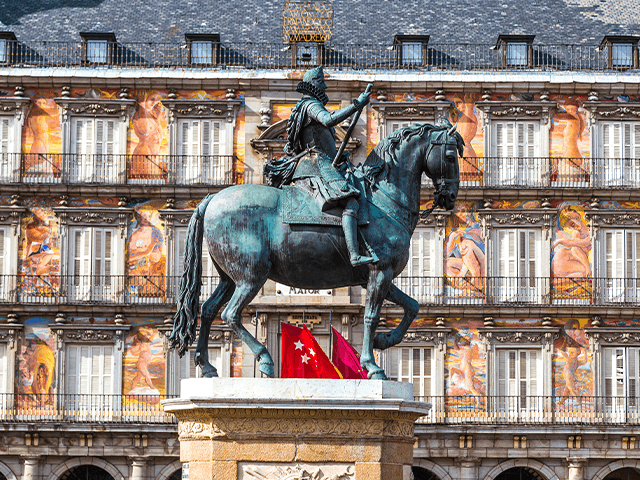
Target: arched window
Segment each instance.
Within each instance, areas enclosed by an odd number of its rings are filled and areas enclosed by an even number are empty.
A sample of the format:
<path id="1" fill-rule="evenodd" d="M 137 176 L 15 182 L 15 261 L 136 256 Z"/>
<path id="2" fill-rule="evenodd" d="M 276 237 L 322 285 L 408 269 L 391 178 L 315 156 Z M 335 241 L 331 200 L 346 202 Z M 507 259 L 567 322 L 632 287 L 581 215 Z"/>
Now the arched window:
<path id="1" fill-rule="evenodd" d="M 68 471 L 61 476 L 59 480 L 114 480 L 114 478 L 106 471 L 99 467 L 92 465 L 80 465 Z"/>

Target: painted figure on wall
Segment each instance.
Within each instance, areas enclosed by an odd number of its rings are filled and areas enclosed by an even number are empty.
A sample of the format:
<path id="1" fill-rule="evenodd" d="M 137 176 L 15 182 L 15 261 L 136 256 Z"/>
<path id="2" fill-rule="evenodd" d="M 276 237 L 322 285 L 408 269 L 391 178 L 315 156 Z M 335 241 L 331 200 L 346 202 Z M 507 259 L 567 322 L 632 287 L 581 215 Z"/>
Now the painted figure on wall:
<path id="1" fill-rule="evenodd" d="M 42 208 L 32 208 L 33 218 L 26 226 L 25 231 L 26 246 L 24 250 L 26 271 L 29 275 L 47 276 L 57 271 L 59 266 L 59 254 L 56 254 L 52 247 L 54 234 L 51 221 L 48 214 L 53 214 Z"/>
<path id="2" fill-rule="evenodd" d="M 53 98 L 49 98 L 50 92 L 46 94 L 36 94 L 27 113 L 25 125 L 26 132 L 25 139 L 25 150 L 24 168 L 26 177 L 59 177 L 61 172 L 60 156 L 54 154 L 60 152 L 61 142 L 60 128 L 61 126 L 58 108 Z"/>
<path id="3" fill-rule="evenodd" d="M 472 324 L 477 322 L 468 322 L 468 325 L 460 324 L 461 329 L 457 331 L 452 343 L 449 347 L 446 363 L 447 373 L 447 389 L 446 394 L 452 397 L 473 397 L 472 404 L 476 407 L 482 406 L 482 396 L 486 395 L 486 388 L 484 382 L 484 358 L 480 340 L 477 336 L 477 330 Z M 453 405 L 462 405 L 461 399 L 454 399 Z"/>
<path id="4" fill-rule="evenodd" d="M 475 107 L 476 95 L 472 92 L 463 94 L 454 94 L 453 101 L 455 106 L 455 110 L 452 116 L 452 123 L 457 123 L 457 130 L 463 137 L 465 144 L 463 158 L 460 158 L 460 179 L 463 181 L 479 180 L 479 173 L 478 156 L 472 145 L 472 140 L 475 138 L 479 125 L 477 117 L 474 111 Z"/>
<path id="5" fill-rule="evenodd" d="M 157 209 L 164 205 L 164 201 L 153 201 L 140 204 L 135 208 L 135 224 L 130 227 L 131 234 L 128 243 L 128 273 L 131 280 L 132 293 L 141 296 L 147 296 L 160 297 L 164 295 L 164 278 L 166 263 L 166 258 L 164 254 L 164 239 L 162 231 L 159 227 L 160 221 Z"/>
<path id="6" fill-rule="evenodd" d="M 143 325 L 147 322 L 138 322 L 134 319 L 133 324 L 139 323 L 132 330 L 126 340 L 126 350 L 123 365 L 124 369 L 123 378 L 123 391 L 124 395 L 145 396 L 139 400 L 148 403 L 157 403 L 160 395 L 164 394 L 164 385 L 165 363 L 163 352 L 163 341 L 153 325 Z"/>
<path id="7" fill-rule="evenodd" d="M 554 289 L 557 297 L 581 298 L 586 300 L 591 297 L 591 258 L 592 248 L 590 231 L 586 220 L 584 207 L 574 205 L 562 209 L 558 217 L 558 222 L 555 229 L 555 239 L 551 246 L 552 253 L 551 268 Z"/>
<path id="8" fill-rule="evenodd" d="M 457 211 L 452 217 L 451 227 L 446 242 L 444 252 L 444 270 L 448 285 L 460 294 L 467 296 L 482 296 L 484 291 L 483 277 L 485 276 L 485 247 L 482 235 L 482 227 L 472 210 L 472 206 L 461 202 L 457 207 Z"/>
<path id="9" fill-rule="evenodd" d="M 558 403 L 563 404 L 568 401 L 581 402 L 581 397 L 592 395 L 592 383 L 590 379 L 590 363 L 588 358 L 585 335 L 577 319 L 571 319 L 565 324 L 562 330 L 561 346 L 555 348 L 556 354 L 556 372 L 555 379 L 556 383 L 555 394 L 558 398 Z"/>
<path id="10" fill-rule="evenodd" d="M 586 117 L 580 106 L 579 102 L 574 97 L 570 97 L 563 103 L 559 103 L 557 112 L 553 115 L 553 119 L 551 136 L 561 135 L 562 141 L 562 146 L 557 159 L 557 180 L 561 182 L 587 182 L 589 179 L 589 163 L 583 161 L 583 157 L 578 143 L 583 140 L 586 127 Z"/>
<path id="11" fill-rule="evenodd" d="M 166 121 L 159 93 L 154 90 L 137 92 L 141 95 L 138 101 L 135 113 L 131 122 L 133 132 L 137 138 L 137 143 L 132 153 L 130 176 L 134 179 L 158 179 L 162 180 L 166 178 L 167 168 L 166 158 L 161 157 L 161 146 L 166 130 Z"/>
<path id="12" fill-rule="evenodd" d="M 24 326 L 24 339 L 20 345 L 20 350 L 17 356 L 16 392 L 20 394 L 18 402 L 22 408 L 52 406 L 53 402 L 55 371 L 54 341 L 48 326 L 49 320 L 45 318 L 33 318 L 25 321 Z"/>

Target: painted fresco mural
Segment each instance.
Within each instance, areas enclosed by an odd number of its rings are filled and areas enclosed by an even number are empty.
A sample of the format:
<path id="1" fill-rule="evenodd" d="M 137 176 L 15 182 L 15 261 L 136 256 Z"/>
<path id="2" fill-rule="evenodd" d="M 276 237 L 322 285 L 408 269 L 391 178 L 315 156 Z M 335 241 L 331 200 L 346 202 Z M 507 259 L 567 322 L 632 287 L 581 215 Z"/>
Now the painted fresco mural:
<path id="1" fill-rule="evenodd" d="M 35 317 L 24 320 L 23 335 L 19 343 L 19 350 L 16 357 L 15 390 L 18 395 L 17 400 L 18 408 L 24 409 L 35 408 L 54 408 L 54 395 L 57 389 L 56 374 L 55 340 L 48 326 L 51 319 Z"/>
<path id="2" fill-rule="evenodd" d="M 589 344 L 585 334 L 584 328 L 589 323 L 589 319 L 561 319 L 558 323 L 562 324 L 561 337 L 555 341 L 554 348 L 553 373 L 553 394 L 558 397 L 557 404 L 564 405 L 569 402 L 576 403 L 581 403 L 585 401 L 582 397 L 592 396 L 594 392 L 593 386 L 592 363 L 592 357 L 589 351 Z"/>
<path id="3" fill-rule="evenodd" d="M 123 395 L 142 396 L 138 398 L 129 398 L 128 401 L 135 402 L 158 403 L 161 395 L 165 394 L 165 358 L 163 352 L 163 340 L 155 325 L 156 320 L 150 319 L 131 319 L 132 327 L 125 341 L 125 351 L 123 361 L 123 382 L 122 391 Z"/>
<path id="4" fill-rule="evenodd" d="M 481 224 L 475 212 L 476 204 L 469 202 L 458 202 L 454 212 L 447 225 L 445 234 L 444 257 L 445 295 L 453 297 L 463 296 L 482 300 L 484 295 L 485 259 L 485 245 L 483 237 Z"/>
<path id="5" fill-rule="evenodd" d="M 38 89 L 34 90 L 28 90 L 24 93 L 33 99 L 26 115 L 23 129 L 22 142 L 23 164 L 24 176 L 28 178 L 47 177 L 59 178 L 61 174 L 61 158 L 59 154 L 63 152 L 62 139 L 62 133 L 59 109 L 54 99 L 60 96 L 60 91 L 56 89 Z"/>
<path id="6" fill-rule="evenodd" d="M 148 297 L 161 298 L 166 295 L 164 277 L 166 270 L 166 257 L 163 226 L 158 210 L 165 206 L 165 200 L 149 200 L 134 204 L 134 218 L 128 227 L 127 252 L 127 275 L 131 278 L 129 294 L 133 297 L 142 298 Z"/>
<path id="7" fill-rule="evenodd" d="M 447 354 L 445 358 L 445 394 L 451 397 L 448 401 L 449 407 L 462 408 L 487 408 L 481 404 L 482 400 L 478 398 L 487 394 L 486 385 L 486 361 L 482 341 L 478 333 L 478 328 L 482 326 L 482 321 L 458 319 L 452 325 L 454 329 L 447 343 Z"/>

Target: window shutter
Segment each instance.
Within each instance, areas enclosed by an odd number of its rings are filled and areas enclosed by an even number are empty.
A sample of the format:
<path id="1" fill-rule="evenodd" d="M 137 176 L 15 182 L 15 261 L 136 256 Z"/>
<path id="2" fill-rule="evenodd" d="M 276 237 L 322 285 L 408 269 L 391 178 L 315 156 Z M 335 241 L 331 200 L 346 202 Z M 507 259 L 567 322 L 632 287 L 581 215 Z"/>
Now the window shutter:
<path id="1" fill-rule="evenodd" d="M 102 347 L 102 357 L 103 361 L 102 368 L 102 390 L 98 393 L 105 394 L 110 394 L 114 393 L 114 383 L 113 379 L 114 371 L 114 360 L 113 347 L 109 346 Z"/>
<path id="2" fill-rule="evenodd" d="M 11 153 L 12 145 L 10 136 L 11 128 L 11 119 L 7 117 L 2 117 L 0 120 L 0 153 L 5 154 Z M 2 159 L 3 163 L 8 161 L 7 155 L 3 155 Z"/>
<path id="3" fill-rule="evenodd" d="M 79 364 L 79 377 L 77 393 L 84 395 L 90 394 L 91 380 L 91 347 L 87 346 L 79 346 L 80 353 Z"/>
<path id="4" fill-rule="evenodd" d="M 103 393 L 102 390 L 102 373 L 101 371 L 104 364 L 104 360 L 102 347 L 98 346 L 89 347 L 91 356 L 89 359 L 91 365 L 90 370 L 90 388 L 87 393 L 94 395 Z"/>
<path id="5" fill-rule="evenodd" d="M 66 351 L 66 362 L 65 367 L 66 373 L 65 390 L 65 394 L 69 394 L 71 395 L 79 393 L 77 387 L 78 387 L 79 363 L 80 365 L 79 356 L 79 347 L 74 345 L 68 345 Z"/>
<path id="6" fill-rule="evenodd" d="M 186 236 L 187 232 L 186 228 L 177 228 L 175 231 L 175 257 L 176 261 L 175 266 L 176 277 L 179 278 L 181 277 L 184 271 L 184 262 L 185 252 Z M 203 267 L 203 272 L 205 271 Z"/>
<path id="7" fill-rule="evenodd" d="M 500 299 L 505 300 L 514 294 L 517 276 L 517 259 L 516 230 L 510 230 L 500 229 L 498 232 L 498 249 L 499 253 L 498 260 L 498 277 L 496 280 L 499 286 L 498 292 Z"/>
<path id="8" fill-rule="evenodd" d="M 635 406 L 637 406 L 636 402 L 640 394 L 640 348 L 634 347 L 630 347 L 627 351 L 628 367 L 628 390 L 627 395 L 631 401 L 632 398 Z"/>
<path id="9" fill-rule="evenodd" d="M 388 374 L 390 380 L 396 381 L 400 381 L 399 376 L 399 356 L 398 356 L 400 349 L 398 348 L 390 348 L 390 349 L 383 351 L 387 358 L 387 364 L 385 370 Z"/>
<path id="10" fill-rule="evenodd" d="M 0 230 L 0 284 L 5 285 L 5 276 L 7 273 L 7 269 L 9 262 L 7 253 L 8 239 L 8 232 L 6 227 L 2 227 Z"/>
<path id="11" fill-rule="evenodd" d="M 499 350 L 496 352 L 497 372 L 497 393 L 500 398 L 504 397 L 508 394 L 507 379 L 507 370 L 508 364 L 507 351 L 503 350 Z"/>
<path id="12" fill-rule="evenodd" d="M 73 284 L 77 289 L 74 293 L 76 297 L 80 297 L 88 293 L 92 281 L 91 276 L 91 228 L 78 228 L 72 230 L 73 246 L 73 251 L 70 256 L 73 260 L 72 266 Z"/>
<path id="13" fill-rule="evenodd" d="M 624 290 L 623 285 L 625 274 L 625 230 L 612 230 L 605 233 L 605 245 L 604 252 L 605 256 L 604 260 L 606 275 L 606 292 L 607 296 L 610 301 L 620 301 L 624 300 Z"/>
<path id="14" fill-rule="evenodd" d="M 7 381 L 7 367 L 8 363 L 7 352 L 7 344 L 2 343 L 4 344 L 0 344 L 0 394 L 10 393 L 8 388 Z"/>
<path id="15" fill-rule="evenodd" d="M 615 380 L 613 372 L 613 366 L 615 362 L 615 353 L 616 349 L 610 348 L 603 348 L 603 362 L 604 366 L 603 370 L 604 376 L 604 394 L 607 399 L 613 396 L 613 384 Z"/>

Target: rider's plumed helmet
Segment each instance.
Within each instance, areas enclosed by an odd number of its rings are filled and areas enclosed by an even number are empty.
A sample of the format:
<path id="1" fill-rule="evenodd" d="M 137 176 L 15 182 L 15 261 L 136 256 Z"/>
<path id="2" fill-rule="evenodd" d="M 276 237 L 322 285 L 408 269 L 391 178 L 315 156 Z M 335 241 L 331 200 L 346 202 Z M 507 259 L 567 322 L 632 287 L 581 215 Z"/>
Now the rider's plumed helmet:
<path id="1" fill-rule="evenodd" d="M 319 66 L 309 70 L 304 74 L 303 79 L 297 86 L 296 90 L 301 93 L 312 96 L 318 100 L 324 105 L 328 102 L 328 98 L 325 92 L 327 86 L 324 80 L 324 74 L 322 66 Z"/>

